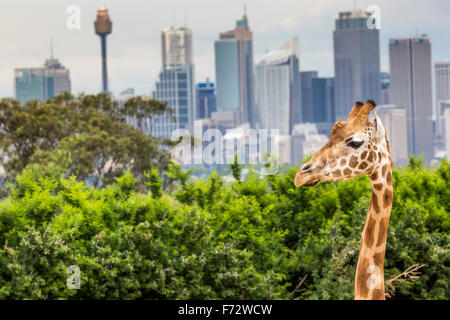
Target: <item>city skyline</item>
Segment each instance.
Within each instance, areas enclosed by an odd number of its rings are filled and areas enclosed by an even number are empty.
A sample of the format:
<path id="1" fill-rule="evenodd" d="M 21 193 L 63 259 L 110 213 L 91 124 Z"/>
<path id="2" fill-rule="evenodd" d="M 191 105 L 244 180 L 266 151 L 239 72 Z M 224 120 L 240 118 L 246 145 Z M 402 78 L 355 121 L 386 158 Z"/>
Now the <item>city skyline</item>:
<path id="1" fill-rule="evenodd" d="M 111 92 L 118 93 L 129 87 L 135 88 L 137 94 L 151 94 L 160 68 L 160 31 L 173 24 L 173 15 L 177 18 L 175 22 L 176 27 L 185 23 L 182 10 L 186 8 L 187 25 L 193 32 L 193 54 L 197 79 L 209 78 L 216 83 L 214 68 L 214 42 L 219 32 L 229 29 L 230 22 L 242 15 L 244 2 L 235 1 L 227 8 L 218 12 L 211 3 L 204 1 L 193 1 L 179 6 L 179 0 L 166 3 L 153 3 L 152 26 L 142 22 L 149 7 L 141 3 L 138 10 L 132 6 L 123 6 L 112 0 L 104 2 L 114 19 L 116 27 L 108 42 L 108 64 Z M 55 57 L 71 70 L 72 92 L 96 93 L 100 91 L 100 83 L 98 38 L 92 33 L 92 25 L 99 2 L 78 1 L 81 11 L 81 30 L 68 30 L 65 25 L 68 15 L 66 11 L 68 4 L 57 4 L 41 1 L 39 6 L 27 3 L 28 10 L 23 11 L 23 1 L 8 1 L 1 6 L 8 6 L 8 16 L 1 17 L 18 32 L 2 35 L 6 47 L 0 55 L 4 63 L 0 70 L 0 97 L 14 96 L 12 81 L 14 68 L 38 66 L 48 55 L 48 38 L 53 37 L 55 44 Z M 300 70 L 318 70 L 322 77 L 334 76 L 332 32 L 335 18 L 338 12 L 353 10 L 353 1 L 342 2 L 338 5 L 325 0 L 319 4 L 310 4 L 285 1 L 277 4 L 285 10 L 277 8 L 272 11 L 273 19 L 268 19 L 264 10 L 259 10 L 256 1 L 246 1 L 254 35 L 255 60 L 293 36 L 300 35 Z M 426 33 L 433 41 L 432 62 L 449 60 L 450 44 L 445 24 L 450 24 L 450 19 L 439 19 L 449 16 L 450 3 L 446 1 L 412 5 L 408 2 L 390 4 L 386 1 L 358 1 L 357 6 L 364 9 L 371 4 L 380 6 L 382 15 L 380 37 L 381 71 L 389 71 L 388 56 L 388 37 L 412 35 L 418 29 L 419 34 Z M 30 30 L 40 12 L 47 13 L 46 25 Z M 402 5 L 410 8 L 407 17 L 395 16 Z M 210 14 L 198 18 L 198 7 Z M 273 7 L 268 1 L 258 1 L 266 8 Z M 155 17 L 154 10 L 167 13 Z M 177 6 L 173 13 L 167 9 Z M 135 19 L 125 17 L 134 13 Z M 22 26 L 15 28 L 18 21 Z"/>

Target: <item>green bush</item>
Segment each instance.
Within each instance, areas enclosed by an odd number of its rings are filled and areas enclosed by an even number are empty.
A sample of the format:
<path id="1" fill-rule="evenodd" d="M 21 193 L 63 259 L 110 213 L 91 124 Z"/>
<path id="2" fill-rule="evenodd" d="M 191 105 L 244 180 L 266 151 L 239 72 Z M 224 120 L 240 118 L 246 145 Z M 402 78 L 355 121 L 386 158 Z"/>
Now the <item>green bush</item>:
<path id="1" fill-rule="evenodd" d="M 359 247 L 359 241 L 370 198 L 370 184 L 366 176 L 340 183 L 324 183 L 312 188 L 295 188 L 293 184 L 296 168 L 288 168 L 279 175 L 259 177 L 253 172 L 246 179 L 225 185 L 217 173 L 213 173 L 206 179 L 192 180 L 190 172 L 182 172 L 178 166 L 171 165 L 163 180 L 157 169 L 146 173 L 147 193 L 136 187 L 139 182 L 129 173 L 100 189 L 61 175 L 48 176 L 34 166 L 27 167 L 8 188 L 7 195 L 0 203 L 0 298 L 5 299 L 351 299 L 353 295 L 353 282 Z M 415 264 L 424 264 L 419 279 L 396 284 L 394 299 L 450 299 L 450 266 L 449 251 L 450 207 L 450 164 L 444 160 L 437 169 L 432 170 L 416 164 L 394 170 L 394 200 L 388 238 L 385 266 L 386 280 Z M 79 290 L 68 289 L 66 282 L 70 265 L 78 265 L 81 271 L 81 286 Z M 297 285 L 306 275 L 303 284 L 296 289 Z"/>

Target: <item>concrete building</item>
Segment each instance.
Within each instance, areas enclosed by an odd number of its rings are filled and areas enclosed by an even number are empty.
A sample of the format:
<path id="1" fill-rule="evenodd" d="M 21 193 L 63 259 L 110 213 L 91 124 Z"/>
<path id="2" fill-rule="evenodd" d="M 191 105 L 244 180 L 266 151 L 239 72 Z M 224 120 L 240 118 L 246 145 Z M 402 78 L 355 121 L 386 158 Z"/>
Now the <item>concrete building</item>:
<path id="1" fill-rule="evenodd" d="M 372 98 L 377 102 L 380 100 L 380 62 L 379 39 L 379 29 L 368 29 L 367 24 L 368 14 L 362 10 L 356 11 L 340 12 L 339 17 L 335 22 L 335 29 L 333 33 L 334 49 L 335 89 L 336 119 L 345 120 L 355 101 L 365 101 Z"/>
<path id="2" fill-rule="evenodd" d="M 196 88 L 197 110 L 196 115 L 197 113 L 197 119 L 204 119 L 211 118 L 212 113 L 217 111 L 216 100 L 216 92 L 214 83 L 210 82 L 209 79 L 206 79 L 206 82 L 198 83 Z"/>
<path id="3" fill-rule="evenodd" d="M 407 120 L 408 153 L 418 155 L 423 154 L 425 163 L 428 165 L 433 157 L 433 144 L 432 99 L 431 58 L 431 48 L 430 39 L 426 36 L 418 36 L 416 37 L 398 38 L 390 39 L 389 48 L 391 103 L 405 107 Z"/>
<path id="4" fill-rule="evenodd" d="M 378 105 L 376 111 L 381 120 L 386 131 L 388 139 L 390 143 L 391 155 L 395 165 L 405 165 L 408 161 L 407 137 L 406 109 L 404 107 L 395 105 Z"/>
<path id="5" fill-rule="evenodd" d="M 15 98 L 22 103 L 22 104 L 33 98 L 42 101 L 52 98 L 56 95 L 63 92 L 71 92 L 71 87 L 70 72 L 57 60 L 52 57 L 45 61 L 44 67 L 32 68 L 17 68 L 14 70 L 15 84 Z"/>
<path id="6" fill-rule="evenodd" d="M 436 113 L 436 132 L 439 137 L 443 139 L 445 134 L 444 132 L 443 113 L 443 107 L 440 103 L 450 100 L 450 61 L 446 62 L 436 62 L 434 65 L 435 71 L 435 75 Z"/>
<path id="7" fill-rule="evenodd" d="M 317 71 L 304 71 L 300 72 L 301 82 L 301 117 L 300 121 L 294 123 L 299 123 L 314 122 L 314 109 L 313 98 L 312 79 L 319 77 Z"/>
<path id="8" fill-rule="evenodd" d="M 254 126 L 254 86 L 253 63 L 253 34 L 249 27 L 247 15 L 244 13 L 243 19 L 237 21 L 235 29 L 230 31 L 220 33 L 219 40 L 215 41 L 215 62 L 217 93 L 217 107 L 218 111 L 229 112 L 239 112 L 241 116 L 240 123 L 251 122 Z"/>
<path id="9" fill-rule="evenodd" d="M 166 29 L 161 32 L 162 56 L 162 66 L 167 69 L 173 67 L 177 67 L 181 65 L 192 64 L 192 40 L 191 30 L 183 27 L 179 28 L 174 28 L 173 26 L 167 29 Z"/>
<path id="10" fill-rule="evenodd" d="M 294 38 L 276 50 L 266 54 L 257 61 L 255 69 L 255 97 L 257 113 L 255 115 L 257 119 L 258 127 L 262 129 L 279 129 L 281 135 L 287 135 L 291 134 L 295 121 L 295 114 L 300 114 L 300 85 L 299 62 L 298 51 L 299 53 L 299 38 Z"/>
<path id="11" fill-rule="evenodd" d="M 152 118 L 151 125 L 152 135 L 157 137 L 166 138 L 170 138 L 173 131 L 180 128 L 184 128 L 189 124 L 193 122 L 195 118 L 195 97 L 194 76 L 193 65 L 189 64 L 176 67 L 172 65 L 169 69 L 163 68 L 159 75 L 158 80 L 155 84 L 155 89 L 152 94 L 154 98 L 160 101 L 167 102 L 168 106 L 172 108 L 175 121 L 170 115 L 165 115 Z"/>
<path id="12" fill-rule="evenodd" d="M 316 125 L 311 123 L 304 123 L 295 125 L 291 138 L 291 164 L 297 164 L 301 161 L 307 156 L 317 151 L 328 141 L 328 137 L 323 134 L 319 134 L 318 130 Z"/>
<path id="13" fill-rule="evenodd" d="M 388 72 L 381 72 L 380 77 L 381 75 L 381 86 L 380 101 L 375 101 L 379 104 L 382 105 L 386 105 L 390 104 L 390 76 Z"/>
<path id="14" fill-rule="evenodd" d="M 447 160 L 449 160 L 450 162 L 450 101 L 447 102 L 442 105 L 443 109 L 443 114 L 445 129 L 445 140 L 446 154 Z"/>
<path id="15" fill-rule="evenodd" d="M 312 98 L 314 109 L 312 122 L 316 123 L 327 122 L 335 123 L 335 99 L 334 82 L 334 78 L 320 78 L 319 77 L 311 79 L 312 87 Z"/>
<path id="16" fill-rule="evenodd" d="M 162 57 L 162 66 L 152 94 L 152 96 L 160 101 L 167 102 L 168 106 L 172 108 L 175 119 L 168 114 L 152 118 L 150 122 L 151 132 L 153 136 L 164 138 L 170 138 L 174 130 L 186 128 L 187 125 L 192 124 L 196 117 L 196 106 L 194 72 L 194 66 L 192 62 L 192 31 L 186 28 L 178 28 L 172 27 L 162 31 L 161 35 Z"/>

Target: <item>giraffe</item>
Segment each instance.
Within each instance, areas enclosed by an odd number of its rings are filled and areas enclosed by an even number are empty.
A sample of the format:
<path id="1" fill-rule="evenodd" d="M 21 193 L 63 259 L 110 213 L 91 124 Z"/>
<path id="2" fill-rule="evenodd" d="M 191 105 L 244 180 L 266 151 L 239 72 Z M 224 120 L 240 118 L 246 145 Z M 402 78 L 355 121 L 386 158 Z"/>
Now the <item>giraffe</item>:
<path id="1" fill-rule="evenodd" d="M 373 124 L 369 120 L 369 114 L 377 105 L 371 98 L 366 103 L 356 102 L 351 111 L 346 121 L 337 121 L 332 128 L 329 140 L 312 158 L 300 168 L 295 177 L 294 186 L 312 186 L 325 181 L 339 181 L 351 179 L 363 174 L 368 176 L 372 184 L 371 198 L 368 212 L 362 232 L 359 256 L 355 275 L 354 294 L 356 300 L 385 300 L 384 277 L 384 261 L 387 237 L 387 232 L 393 199 L 392 176 L 392 169 L 393 163 L 390 152 L 390 146 L 382 123 L 375 110 Z"/>

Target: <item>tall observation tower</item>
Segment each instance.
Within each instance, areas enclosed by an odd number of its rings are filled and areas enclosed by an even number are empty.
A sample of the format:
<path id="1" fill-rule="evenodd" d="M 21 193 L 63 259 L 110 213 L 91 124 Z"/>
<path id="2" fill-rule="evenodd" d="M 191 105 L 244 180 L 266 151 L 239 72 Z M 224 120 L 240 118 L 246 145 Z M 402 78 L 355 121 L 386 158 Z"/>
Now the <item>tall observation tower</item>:
<path id="1" fill-rule="evenodd" d="M 107 75 L 106 40 L 106 36 L 112 32 L 112 23 L 109 17 L 108 10 L 104 8 L 100 8 L 97 12 L 97 18 L 94 23 L 95 29 L 95 33 L 100 36 L 101 42 L 102 67 L 102 76 L 103 92 L 106 93 L 108 92 L 108 79 Z"/>

